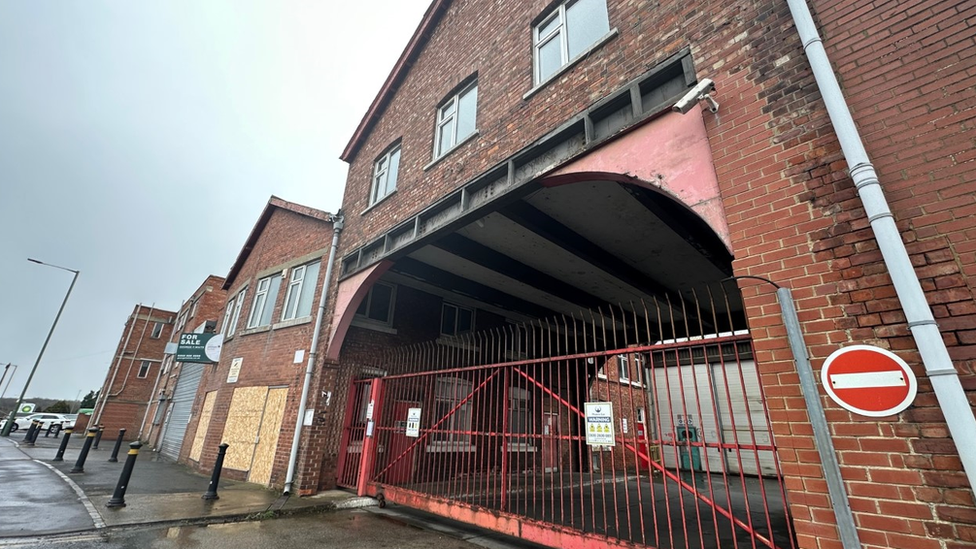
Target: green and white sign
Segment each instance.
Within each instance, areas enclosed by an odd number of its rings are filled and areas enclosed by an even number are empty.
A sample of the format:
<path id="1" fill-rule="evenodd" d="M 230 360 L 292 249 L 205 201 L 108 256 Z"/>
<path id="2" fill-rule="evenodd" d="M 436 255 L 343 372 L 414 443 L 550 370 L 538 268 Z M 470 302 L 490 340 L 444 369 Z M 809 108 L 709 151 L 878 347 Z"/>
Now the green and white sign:
<path id="1" fill-rule="evenodd" d="M 35 410 L 36 406 L 34 403 L 29 403 L 23 402 L 18 411 L 20 413 L 24 413 L 26 414 L 31 413 Z"/>
<path id="2" fill-rule="evenodd" d="M 219 361 L 223 340 L 223 334 L 197 333 L 186 333 L 181 334 L 175 358 L 175 360 L 180 362 L 203 363 L 215 363 Z"/>

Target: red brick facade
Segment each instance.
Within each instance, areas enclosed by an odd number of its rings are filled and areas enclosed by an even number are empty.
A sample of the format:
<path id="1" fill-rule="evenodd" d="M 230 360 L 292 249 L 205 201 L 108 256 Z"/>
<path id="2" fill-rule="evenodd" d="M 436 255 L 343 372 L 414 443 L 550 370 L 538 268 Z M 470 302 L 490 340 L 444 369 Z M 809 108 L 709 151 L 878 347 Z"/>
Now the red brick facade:
<path id="1" fill-rule="evenodd" d="M 181 461 L 202 472 L 211 471 L 220 444 L 226 440 L 233 446 L 224 465 L 224 474 L 229 478 L 250 480 L 280 489 L 284 483 L 323 277 L 325 273 L 325 263 L 332 240 L 331 214 L 272 197 L 222 287 L 225 293 L 224 312 L 230 299 L 236 301 L 243 291 L 245 296 L 238 317 L 222 315 L 218 331 L 228 334 L 227 318 L 234 324 L 233 336 L 226 334 L 219 363 L 205 367 L 180 455 Z M 295 318 L 282 320 L 290 282 L 296 269 L 313 264 L 320 266 L 316 278 L 304 280 L 303 285 L 313 285 L 309 294 L 310 310 L 301 309 Z M 234 424 L 235 418 L 230 416 L 237 389 L 242 396 L 250 390 L 287 390 L 287 396 L 279 408 L 273 410 L 272 397 L 261 396 L 260 412 L 250 420 Z M 265 297 L 265 306 L 270 308 L 267 323 L 248 327 L 261 279 L 283 275 L 275 298 Z M 266 438 L 272 416 L 276 422 L 271 432 L 278 437 L 273 448 L 247 448 L 255 456 L 253 460 L 242 459 L 244 449 L 239 446 L 249 436 L 252 441 L 260 426 L 261 437 Z M 270 460 L 269 478 L 254 479 L 253 470 L 239 463 Z M 212 394 L 212 408 L 204 412 L 207 394 Z M 234 362 L 238 363 L 236 380 L 229 375 Z M 206 426 L 201 425 L 205 412 L 210 414 Z M 200 428 L 208 429 L 205 434 L 197 434 Z M 316 409 L 314 398 L 308 408 Z"/>
<path id="2" fill-rule="evenodd" d="M 120 429 L 126 429 L 126 439 L 136 440 L 149 403 L 152 399 L 154 384 L 162 366 L 165 346 L 174 330 L 176 313 L 142 305 L 137 305 L 127 320 L 115 354 L 99 394 L 92 423 L 103 426 L 108 435 L 114 438 Z"/>
<path id="3" fill-rule="evenodd" d="M 697 75 L 715 80 L 720 112 L 703 114 L 730 233 L 735 275 L 758 275 L 792 288 L 814 369 L 835 349 L 855 342 L 893 349 L 916 369 L 920 383 L 918 399 L 906 413 L 876 421 L 855 416 L 822 397 L 861 539 L 865 547 L 976 548 L 976 506 L 883 263 L 784 1 L 690 3 L 608 0 L 610 27 L 618 32 L 557 78 L 533 93 L 531 27 L 552 3 L 540 0 L 512 3 L 437 0 L 432 7 L 396 72 L 343 155 L 350 164 L 344 207 L 348 214 L 342 244 L 344 253 L 356 249 L 551 131 L 573 116 L 683 49 L 689 47 Z M 976 157 L 972 127 L 976 112 L 975 4 L 917 0 L 869 4 L 816 0 L 811 3 L 822 35 L 942 333 L 971 402 L 976 406 L 976 220 Z M 800 548 L 839 548 L 833 514 L 775 296 L 766 284 L 741 283 Z M 436 107 L 458 85 L 476 73 L 479 87 L 477 135 L 437 162 L 430 163 Z M 396 193 L 371 208 L 367 207 L 374 161 L 398 139 L 403 147 Z M 345 367 L 368 362 L 369 346 L 384 346 L 382 339 L 349 333 L 340 362 Z M 321 487 L 328 485 L 329 467 L 322 467 Z M 333 400 L 332 410 L 342 410 L 342 400 Z"/>
<path id="4" fill-rule="evenodd" d="M 174 344 L 178 343 L 181 334 L 204 329 L 210 321 L 215 327 L 222 315 L 226 299 L 226 291 L 222 288 L 225 278 L 210 274 L 204 281 L 182 305 L 176 317 L 176 325 L 168 342 Z M 148 414 L 143 425 L 140 438 L 147 446 L 158 447 L 164 420 L 164 410 L 159 410 L 161 398 L 170 399 L 182 368 L 182 363 L 172 361 L 172 356 L 164 357 L 164 363 L 156 384 L 156 391 L 152 396 Z"/>

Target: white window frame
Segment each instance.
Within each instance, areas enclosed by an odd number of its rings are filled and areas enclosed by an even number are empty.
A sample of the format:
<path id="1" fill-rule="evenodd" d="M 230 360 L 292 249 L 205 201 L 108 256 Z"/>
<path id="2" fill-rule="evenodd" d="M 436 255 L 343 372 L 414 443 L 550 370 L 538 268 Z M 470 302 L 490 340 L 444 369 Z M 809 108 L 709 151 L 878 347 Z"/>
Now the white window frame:
<path id="1" fill-rule="evenodd" d="M 265 307 L 270 306 L 273 310 L 277 296 L 277 292 L 280 291 L 280 281 L 278 289 L 270 301 L 268 300 L 270 286 L 275 277 L 281 278 L 281 273 L 276 274 L 260 279 L 258 282 L 255 294 L 249 314 L 246 326 L 248 329 L 271 324 L 270 315 L 267 323 L 261 324 L 261 318 L 264 317 Z"/>
<path id="2" fill-rule="evenodd" d="M 559 74 L 561 70 L 577 59 L 583 57 L 586 52 L 601 41 L 598 39 L 571 59 L 569 51 L 567 8 L 583 0 L 565 0 L 548 15 L 540 20 L 533 28 L 533 67 L 534 83 L 538 85 Z M 559 40 L 560 58 L 560 63 L 558 68 L 546 75 L 541 75 L 541 50 L 553 40 Z M 555 20 L 558 20 L 556 25 L 545 35 L 541 35 L 542 28 Z M 604 2 L 604 10 L 606 10 L 606 0 L 592 0 Z M 609 15 L 607 25 L 609 31 Z"/>
<path id="3" fill-rule="evenodd" d="M 137 373 L 137 378 L 147 378 L 150 371 L 151 371 L 152 361 L 146 360 L 142 360 L 139 369 Z"/>
<path id="4" fill-rule="evenodd" d="M 225 313 L 225 325 L 224 333 L 226 337 L 230 337 L 235 334 L 237 326 L 239 323 L 240 315 L 247 289 L 245 286 L 231 301 L 228 302 L 227 309 Z M 227 313 L 230 313 L 229 318 Z"/>
<path id="5" fill-rule="evenodd" d="M 177 323 L 177 330 L 182 330 L 187 320 L 187 311 L 185 310 L 179 315 Z"/>
<path id="6" fill-rule="evenodd" d="M 399 166 L 402 153 L 401 145 L 399 142 L 388 149 L 385 153 L 374 162 L 374 168 L 370 193 L 369 206 L 376 204 L 394 192 L 398 181 Z M 396 165 L 393 169 L 389 168 L 394 164 Z"/>
<path id="7" fill-rule="evenodd" d="M 630 382 L 629 371 L 629 360 L 627 355 L 617 355 L 617 366 L 618 380 L 621 382 Z"/>
<path id="8" fill-rule="evenodd" d="M 160 339 L 163 329 L 163 322 L 155 321 L 150 337 L 152 339 Z"/>
<path id="9" fill-rule="evenodd" d="M 456 303 L 446 302 L 442 302 L 441 319 L 439 328 L 441 336 L 452 337 L 457 337 L 461 335 L 473 332 L 475 328 L 475 309 L 458 305 Z M 445 308 L 450 307 L 455 309 L 455 317 L 453 333 L 447 333 L 443 331 Z M 469 330 L 462 332 L 458 332 L 459 311 L 466 311 L 470 313 L 471 317 L 471 326 Z"/>
<path id="10" fill-rule="evenodd" d="M 301 265 L 293 267 L 288 277 L 288 283 L 285 287 L 285 301 L 282 308 L 281 321 L 292 320 L 296 318 L 302 318 L 297 316 L 297 310 L 303 295 L 306 290 L 307 268 L 315 263 L 321 263 L 321 259 Z M 314 279 L 310 290 L 314 293 L 318 277 L 318 273 Z M 291 299 L 292 293 L 292 288 L 297 286 L 294 300 Z M 301 278 L 296 280 L 296 274 L 300 274 Z"/>
<path id="11" fill-rule="evenodd" d="M 435 126 L 434 145 L 434 153 L 433 157 L 435 160 L 443 156 L 455 148 L 467 138 L 477 132 L 477 104 L 478 82 L 476 78 L 471 82 L 438 106 L 437 113 L 437 121 Z M 474 118 L 471 122 L 472 131 L 464 135 L 458 135 L 458 123 L 460 100 L 471 92 L 475 93 L 475 101 Z M 447 146 L 441 148 L 441 136 L 446 131 L 450 131 L 450 140 Z"/>

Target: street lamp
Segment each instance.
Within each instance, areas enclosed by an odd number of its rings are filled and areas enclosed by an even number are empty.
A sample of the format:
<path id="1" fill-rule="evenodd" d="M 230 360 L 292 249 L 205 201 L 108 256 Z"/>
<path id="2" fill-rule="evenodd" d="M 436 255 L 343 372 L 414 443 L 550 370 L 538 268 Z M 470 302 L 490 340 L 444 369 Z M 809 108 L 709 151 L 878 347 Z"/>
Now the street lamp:
<path id="1" fill-rule="evenodd" d="M 16 372 L 18 365 L 10 363 L 9 362 L 4 371 L 4 376 L 6 376 L 7 372 L 12 366 L 13 372 L 10 373 L 10 377 L 8 378 L 5 386 L 0 394 L 0 400 L 3 399 L 10 384 Z M 0 378 L 0 383 L 2 383 L 3 378 Z"/>
<path id="2" fill-rule="evenodd" d="M 36 360 L 30 372 L 21 394 L 15 406 L 11 412 L 0 434 L 0 436 L 9 436 L 13 425 L 16 413 L 21 405 L 34 375 L 63 311 L 80 271 L 42 262 L 36 259 L 28 258 L 31 262 L 71 272 L 74 274 L 73 278 L 62 303 Z"/>

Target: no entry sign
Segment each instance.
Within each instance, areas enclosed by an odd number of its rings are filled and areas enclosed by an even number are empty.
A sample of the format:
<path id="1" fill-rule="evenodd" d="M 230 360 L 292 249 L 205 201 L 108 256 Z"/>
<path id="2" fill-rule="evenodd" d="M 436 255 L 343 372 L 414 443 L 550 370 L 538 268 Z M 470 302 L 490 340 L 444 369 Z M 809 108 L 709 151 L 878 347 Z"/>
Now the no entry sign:
<path id="1" fill-rule="evenodd" d="M 855 413 L 871 417 L 882 417 L 899 413 L 912 403 L 917 393 L 917 380 L 906 362 L 891 352 L 877 347 L 865 345 L 853 345 L 835 351 L 825 361 L 821 374 L 823 386 L 830 397 L 844 408 Z"/>

